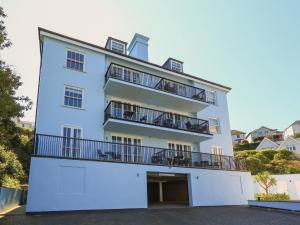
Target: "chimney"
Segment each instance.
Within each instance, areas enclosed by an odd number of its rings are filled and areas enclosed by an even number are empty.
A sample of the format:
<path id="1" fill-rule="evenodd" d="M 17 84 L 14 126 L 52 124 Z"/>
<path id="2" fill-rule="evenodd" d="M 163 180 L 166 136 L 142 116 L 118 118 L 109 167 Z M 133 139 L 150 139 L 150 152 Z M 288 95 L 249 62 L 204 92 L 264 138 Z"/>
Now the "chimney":
<path id="1" fill-rule="evenodd" d="M 148 44 L 149 38 L 140 34 L 136 33 L 135 34 L 132 40 L 129 45 L 128 49 L 129 53 L 130 56 L 146 61 L 148 61 Z"/>

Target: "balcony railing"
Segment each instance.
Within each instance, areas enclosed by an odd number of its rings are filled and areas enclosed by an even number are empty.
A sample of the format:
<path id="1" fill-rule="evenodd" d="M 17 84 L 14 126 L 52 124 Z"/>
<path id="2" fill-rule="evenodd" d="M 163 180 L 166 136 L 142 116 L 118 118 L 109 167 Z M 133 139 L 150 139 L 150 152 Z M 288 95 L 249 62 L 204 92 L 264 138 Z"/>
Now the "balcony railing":
<path id="1" fill-rule="evenodd" d="M 119 143 L 107 142 L 92 140 L 57 136 L 37 134 L 35 140 L 34 156 L 39 156 L 72 159 L 102 161 L 108 162 L 129 163 L 151 165 L 186 167 L 211 169 L 230 170 L 246 170 L 245 160 L 241 158 L 235 158 L 231 156 L 217 155 L 205 153 L 187 151 L 183 151 L 145 146 L 131 145 Z"/>
<path id="2" fill-rule="evenodd" d="M 105 76 L 106 82 L 107 82 L 109 78 L 112 78 L 139 85 L 158 90 L 173 94 L 202 102 L 206 102 L 206 93 L 204 89 L 199 88 L 171 80 L 167 79 L 154 75 L 140 71 L 116 64 L 110 64 L 110 65 Z"/>
<path id="3" fill-rule="evenodd" d="M 118 119 L 130 121 L 152 125 L 157 126 L 188 131 L 192 132 L 205 134 L 210 135 L 209 130 L 209 125 L 208 121 L 196 118 L 181 115 L 169 112 L 167 112 L 151 109 L 125 103 L 115 101 L 111 101 L 108 105 L 105 111 L 105 121 L 110 118 L 114 119 Z"/>

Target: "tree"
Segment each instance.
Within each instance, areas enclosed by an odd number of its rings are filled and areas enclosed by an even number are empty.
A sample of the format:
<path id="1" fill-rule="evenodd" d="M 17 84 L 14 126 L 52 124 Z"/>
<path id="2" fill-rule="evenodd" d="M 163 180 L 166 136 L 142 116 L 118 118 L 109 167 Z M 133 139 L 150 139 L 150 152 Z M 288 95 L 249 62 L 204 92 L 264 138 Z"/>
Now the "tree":
<path id="1" fill-rule="evenodd" d="M 6 150 L 1 144 L 0 146 L 0 186 L 15 188 L 19 187 L 20 184 L 20 180 L 22 180 L 24 176 L 24 174 L 23 169 L 21 164 L 18 160 L 14 152 Z"/>
<path id="2" fill-rule="evenodd" d="M 24 112 L 25 111 L 31 108 L 32 103 L 28 97 L 24 96 L 17 96 L 16 92 L 22 84 L 20 80 L 20 76 L 16 75 L 16 74 L 5 62 L 0 60 L 0 144 L 8 145 L 10 140 L 15 136 L 17 129 L 14 123 L 11 119 L 15 117 L 22 117 Z M 7 16 L 4 12 L 2 7 L 0 7 L 0 51 L 11 46 L 11 43 L 7 36 L 6 28 L 3 19 Z"/>
<path id="3" fill-rule="evenodd" d="M 259 173 L 258 174 L 254 176 L 254 181 L 260 185 L 258 186 L 261 186 L 264 190 L 267 195 L 269 192 L 269 188 L 275 185 L 276 185 L 276 179 L 273 177 L 271 177 L 270 173 L 266 171 Z"/>

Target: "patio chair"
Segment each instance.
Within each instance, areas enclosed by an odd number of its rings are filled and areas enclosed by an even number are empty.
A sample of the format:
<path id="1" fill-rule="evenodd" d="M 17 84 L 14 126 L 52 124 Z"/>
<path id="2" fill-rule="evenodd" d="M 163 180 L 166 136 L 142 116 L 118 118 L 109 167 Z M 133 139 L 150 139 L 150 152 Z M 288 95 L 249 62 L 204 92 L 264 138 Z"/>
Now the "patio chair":
<path id="1" fill-rule="evenodd" d="M 140 118 L 140 122 L 147 122 L 147 115 L 144 115 L 144 116 Z"/>
<path id="2" fill-rule="evenodd" d="M 107 160 L 108 156 L 108 155 L 103 153 L 101 150 L 97 150 L 98 156 L 100 160 Z"/>

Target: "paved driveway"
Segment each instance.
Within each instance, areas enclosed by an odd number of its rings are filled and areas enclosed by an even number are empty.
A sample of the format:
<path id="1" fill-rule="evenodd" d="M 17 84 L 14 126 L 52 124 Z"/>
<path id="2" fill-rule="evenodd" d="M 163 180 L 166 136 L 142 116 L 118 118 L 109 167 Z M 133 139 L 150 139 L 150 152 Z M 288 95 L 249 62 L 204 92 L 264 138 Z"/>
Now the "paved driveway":
<path id="1" fill-rule="evenodd" d="M 149 209 L 105 211 L 62 213 L 43 214 L 41 215 L 27 216 L 22 213 L 22 208 L 13 213 L 5 216 L 0 221 L 0 225 L 300 225 L 300 214 L 285 212 L 262 209 L 243 207 L 208 207 L 190 208 L 158 209 Z"/>

